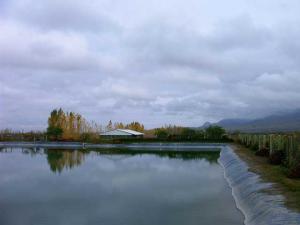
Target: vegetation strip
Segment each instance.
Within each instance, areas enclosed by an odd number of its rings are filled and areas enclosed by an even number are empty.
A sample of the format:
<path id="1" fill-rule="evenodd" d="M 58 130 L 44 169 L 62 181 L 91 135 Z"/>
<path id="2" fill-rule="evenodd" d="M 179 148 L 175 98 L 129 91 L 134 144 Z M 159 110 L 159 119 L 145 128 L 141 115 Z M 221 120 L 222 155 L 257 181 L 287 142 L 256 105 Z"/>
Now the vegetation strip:
<path id="1" fill-rule="evenodd" d="M 243 145 L 253 150 L 256 155 L 266 157 L 268 158 L 270 163 L 276 165 L 280 165 L 286 168 L 286 173 L 288 177 L 293 178 L 300 178 L 300 139 L 299 135 L 293 134 L 240 134 L 236 135 L 231 135 L 231 137 L 234 141 Z"/>

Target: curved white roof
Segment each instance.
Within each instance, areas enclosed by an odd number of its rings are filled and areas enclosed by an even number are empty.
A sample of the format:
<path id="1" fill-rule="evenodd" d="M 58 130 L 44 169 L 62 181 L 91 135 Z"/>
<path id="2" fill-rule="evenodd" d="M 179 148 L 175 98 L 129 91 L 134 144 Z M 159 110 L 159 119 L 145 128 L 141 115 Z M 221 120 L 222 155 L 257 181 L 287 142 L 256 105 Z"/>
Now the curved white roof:
<path id="1" fill-rule="evenodd" d="M 103 136 L 129 136 L 133 135 L 137 136 L 144 135 L 143 133 L 128 129 L 117 129 L 110 131 L 100 134 Z"/>

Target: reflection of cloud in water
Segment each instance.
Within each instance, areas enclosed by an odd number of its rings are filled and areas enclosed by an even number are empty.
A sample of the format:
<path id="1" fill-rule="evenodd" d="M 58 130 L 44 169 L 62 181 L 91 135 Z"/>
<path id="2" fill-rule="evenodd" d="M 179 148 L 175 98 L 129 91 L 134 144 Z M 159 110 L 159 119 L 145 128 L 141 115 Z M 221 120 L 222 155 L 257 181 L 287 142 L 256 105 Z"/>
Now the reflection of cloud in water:
<path id="1" fill-rule="evenodd" d="M 21 151 L 0 155 L 0 178 L 7 177 L 11 179 L 0 179 L 1 204 L 10 214 L 1 218 L 11 219 L 9 225 L 21 224 L 18 219 L 24 220 L 23 224 L 41 224 L 50 225 L 55 224 L 59 225 L 72 224 L 76 225 L 89 224 L 130 224 L 134 225 L 167 224 L 177 225 L 186 224 L 192 225 L 201 224 L 215 224 L 236 225 L 242 223 L 235 223 L 236 216 L 228 218 L 228 215 L 236 214 L 236 210 L 229 187 L 224 179 L 222 168 L 217 164 L 218 152 L 209 158 L 200 155 L 186 159 L 180 155 L 164 154 L 116 153 L 70 150 L 45 150 L 45 155 L 37 154 L 29 158 L 28 150 L 25 155 Z M 58 175 L 50 171 L 63 172 Z M 16 210 L 19 217 L 14 217 Z M 224 224 L 224 218 L 229 221 Z"/>
<path id="2" fill-rule="evenodd" d="M 119 161 L 132 157 L 131 155 L 101 155 L 101 157 L 106 158 L 113 161 Z"/>
<path id="3" fill-rule="evenodd" d="M 156 157 L 167 158 L 171 158 L 185 160 L 197 160 L 201 159 L 206 161 L 209 163 L 217 163 L 217 158 L 219 157 L 219 153 L 213 152 L 185 152 L 159 151 L 143 151 L 145 152 L 130 150 L 114 150 L 116 149 L 101 151 L 77 150 L 72 150 L 50 149 L 45 151 L 45 154 L 47 154 L 47 160 L 50 166 L 51 171 L 61 173 L 65 169 L 71 169 L 81 165 L 85 159 L 85 155 L 96 156 L 106 159 L 109 161 L 117 162 L 119 164 L 132 158 L 140 157 L 144 154 L 151 154 Z M 107 167 L 105 168 L 109 170 L 115 168 L 114 166 L 106 164 L 102 162 L 101 165 Z M 156 169 L 164 170 L 168 169 L 168 165 L 161 165 L 161 167 Z M 133 165 L 139 161 L 133 160 L 132 165 Z M 153 162 L 151 165 L 156 165 L 153 164 L 156 160 L 153 160 Z"/>
<path id="4" fill-rule="evenodd" d="M 156 165 L 157 157 L 161 158 L 165 160 L 172 159 L 177 159 L 181 161 L 194 161 L 202 160 L 208 164 L 216 164 L 219 157 L 219 152 L 203 152 L 187 151 L 181 152 L 169 150 L 167 151 L 146 151 L 122 149 L 88 150 L 59 149 L 33 148 L 15 148 L 14 150 L 11 148 L 5 148 L 1 149 L 2 153 L 20 152 L 34 157 L 38 155 L 45 155 L 51 171 L 55 173 L 60 173 L 65 170 L 71 170 L 84 164 L 86 157 L 102 159 L 97 162 L 98 166 L 107 171 L 114 170 L 118 165 L 118 167 L 124 163 L 130 163 L 133 169 L 135 165 L 139 168 L 147 165 L 154 169 L 161 171 L 170 170 L 168 163 L 164 164 Z M 143 158 L 143 162 L 141 165 L 138 159 L 145 155 L 150 155 L 150 157 Z M 148 165 L 146 162 L 149 160 Z"/>

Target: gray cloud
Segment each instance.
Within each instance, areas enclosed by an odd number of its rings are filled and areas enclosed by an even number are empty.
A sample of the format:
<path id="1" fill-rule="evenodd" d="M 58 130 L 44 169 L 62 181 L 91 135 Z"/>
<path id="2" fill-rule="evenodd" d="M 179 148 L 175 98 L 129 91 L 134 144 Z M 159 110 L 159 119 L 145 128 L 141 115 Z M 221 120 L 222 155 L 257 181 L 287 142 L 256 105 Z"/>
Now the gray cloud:
<path id="1" fill-rule="evenodd" d="M 16 1 L 12 3 L 12 7 L 6 10 L 6 16 L 11 17 L 43 30 L 59 30 L 68 31 L 73 30 L 97 32 L 115 32 L 119 29 L 118 25 L 105 15 L 102 4 L 99 4 L 95 1 L 86 1 L 84 5 L 81 1 L 76 0 L 74 1 L 68 0 L 64 1 L 54 0 L 48 0 L 41 2 L 37 2 L 30 0 L 24 0 L 22 1 Z"/>
<path id="2" fill-rule="evenodd" d="M 15 0 L 3 3 L 0 19 L 1 30 L 4 35 L 0 35 L 0 128 L 10 127 L 16 129 L 44 129 L 49 111 L 57 106 L 82 113 L 86 118 L 105 124 L 109 119 L 128 122 L 132 120 L 139 120 L 150 127 L 171 123 L 180 125 L 197 126 L 208 120 L 213 121 L 228 117 L 259 117 L 277 112 L 296 109 L 300 105 L 299 58 L 300 17 L 298 13 L 300 6 L 298 1 L 284 1 L 244 2 L 232 0 L 216 7 L 214 1 L 168 1 L 163 3 L 139 1 L 92 1 L 47 1 L 39 2 Z"/>

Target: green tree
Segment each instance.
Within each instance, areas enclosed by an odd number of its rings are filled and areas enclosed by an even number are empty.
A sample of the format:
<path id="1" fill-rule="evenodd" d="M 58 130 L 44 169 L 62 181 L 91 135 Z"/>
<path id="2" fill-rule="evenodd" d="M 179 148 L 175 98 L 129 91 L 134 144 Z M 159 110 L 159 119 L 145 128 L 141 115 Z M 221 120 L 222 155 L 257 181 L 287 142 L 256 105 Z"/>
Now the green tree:
<path id="1" fill-rule="evenodd" d="M 197 132 L 193 129 L 189 128 L 183 128 L 181 134 L 181 135 L 184 139 L 188 139 L 189 140 L 193 139 L 196 133 Z"/>
<path id="2" fill-rule="evenodd" d="M 196 132 L 194 136 L 194 139 L 199 140 L 203 140 L 205 136 L 205 134 L 203 130 L 202 129 L 194 131 Z"/>
<path id="3" fill-rule="evenodd" d="M 47 134 L 50 138 L 51 139 L 57 140 L 61 138 L 63 133 L 63 130 L 61 128 L 57 127 L 51 127 L 53 126 L 47 128 Z"/>
<path id="4" fill-rule="evenodd" d="M 226 132 L 223 127 L 217 126 L 209 126 L 209 127 L 205 129 L 206 137 L 209 139 L 213 139 L 217 140 L 218 139 L 223 139 L 226 133 Z"/>
<path id="5" fill-rule="evenodd" d="M 163 139 L 164 139 L 168 137 L 168 133 L 166 129 L 164 128 L 156 128 L 154 134 L 158 137 L 156 138 Z"/>

